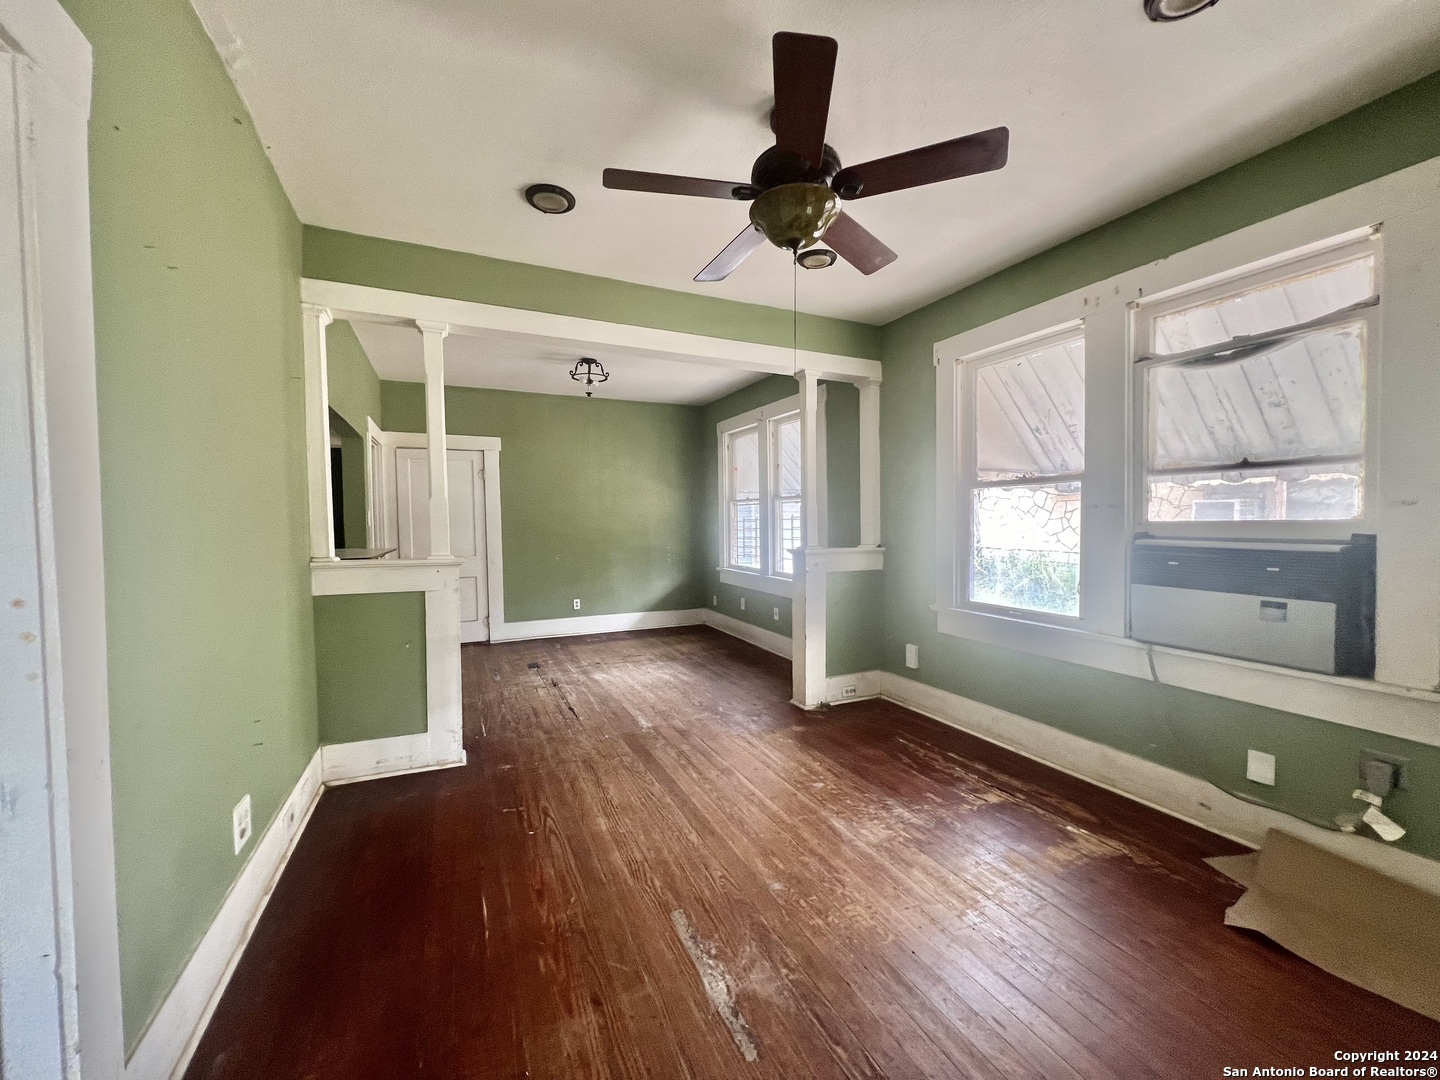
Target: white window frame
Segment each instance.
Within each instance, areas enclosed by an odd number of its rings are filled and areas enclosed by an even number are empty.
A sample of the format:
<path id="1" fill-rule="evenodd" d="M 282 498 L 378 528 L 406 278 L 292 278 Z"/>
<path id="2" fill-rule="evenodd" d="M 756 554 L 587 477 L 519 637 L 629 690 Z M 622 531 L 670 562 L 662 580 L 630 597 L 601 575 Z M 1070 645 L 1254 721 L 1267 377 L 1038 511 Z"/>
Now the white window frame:
<path id="1" fill-rule="evenodd" d="M 721 421 L 717 425 L 719 560 L 718 574 L 722 583 L 779 596 L 791 596 L 794 588 L 793 575 L 779 573 L 776 568 L 775 510 L 778 499 L 775 489 L 777 431 L 780 423 L 799 416 L 801 402 L 797 394 Z M 757 570 L 731 565 L 729 545 L 729 436 L 751 428 L 759 429 L 760 521 L 761 568 Z M 819 501 L 822 508 L 826 505 L 826 456 L 823 423 L 817 434 L 818 472 L 820 479 Z M 823 416 L 826 389 L 821 386 L 817 424 Z"/>
<path id="2" fill-rule="evenodd" d="M 1433 437 L 1433 403 L 1440 398 L 1440 367 L 1434 363 L 1434 341 L 1440 338 L 1440 309 L 1433 303 L 1440 278 L 1432 253 L 1440 248 L 1440 158 L 1408 168 L 956 334 L 936 343 L 936 627 L 940 633 L 1440 746 L 1440 546 L 1440 446 Z M 1317 674 L 1136 642 L 1126 637 L 1128 564 L 1134 531 L 1159 531 L 1141 520 L 1138 503 L 1144 484 L 1136 425 L 1136 308 L 1224 283 L 1227 292 L 1250 277 L 1269 279 L 1313 256 L 1333 260 L 1346 244 L 1364 241 L 1383 226 L 1383 251 L 1377 261 L 1377 289 L 1383 297 L 1383 324 L 1369 343 L 1364 517 L 1351 522 L 1284 523 L 1290 534 L 1372 532 L 1378 536 L 1377 669 L 1373 681 Z M 956 467 L 955 360 L 1083 318 L 1086 338 L 1086 471 L 1082 619 L 1074 628 L 955 607 Z"/>
<path id="3" fill-rule="evenodd" d="M 1194 537 L 1300 539 L 1347 539 L 1353 533 L 1373 532 L 1376 519 L 1378 429 L 1382 310 L 1384 301 L 1382 233 L 1378 228 L 1358 238 L 1339 237 L 1316 250 L 1257 269 L 1235 271 L 1132 303 L 1131 358 L 1133 362 L 1134 444 L 1134 489 L 1131 494 L 1135 530 L 1167 537 Z M 1326 318 L 1320 325 L 1365 324 L 1365 355 L 1364 440 L 1362 454 L 1361 514 L 1356 518 L 1337 520 L 1218 520 L 1154 522 L 1147 520 L 1149 447 L 1151 422 L 1146 383 L 1147 372 L 1168 362 L 1164 357 L 1152 357 L 1155 320 L 1172 313 L 1368 257 L 1374 260 L 1376 304 Z"/>
<path id="4" fill-rule="evenodd" d="M 953 381 L 956 416 L 955 443 L 957 456 L 955 489 L 956 541 L 953 546 L 952 609 L 1062 626 L 1081 627 L 1086 610 L 1084 493 L 1085 469 L 1072 474 L 998 481 L 978 480 L 978 429 L 975 402 L 976 373 L 981 368 L 1015 359 L 1040 349 L 1084 337 L 1084 320 L 1076 320 L 951 361 L 956 368 Z M 1082 484 L 1080 579 L 1079 613 L 1075 616 L 987 603 L 970 599 L 969 588 L 973 555 L 973 492 L 984 488 L 1037 486 L 1042 483 L 1072 483 Z"/>

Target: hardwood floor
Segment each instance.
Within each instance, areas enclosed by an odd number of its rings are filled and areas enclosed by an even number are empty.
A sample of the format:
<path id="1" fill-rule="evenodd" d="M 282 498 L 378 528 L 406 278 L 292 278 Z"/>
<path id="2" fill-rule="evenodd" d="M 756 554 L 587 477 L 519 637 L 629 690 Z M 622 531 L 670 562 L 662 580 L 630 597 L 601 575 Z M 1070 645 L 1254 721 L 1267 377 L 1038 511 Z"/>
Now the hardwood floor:
<path id="1" fill-rule="evenodd" d="M 886 703 L 860 703 L 808 715 L 788 705 L 789 665 L 706 629 L 464 648 L 467 768 L 337 787 L 325 793 L 190 1065 L 188 1080 L 378 1078 L 777 1078 L 884 1077 L 1073 1078 L 1221 1077 L 1223 1066 L 1333 1066 L 1335 1050 L 1440 1048 L 1440 1025 L 1335 979 L 1263 940 L 1220 923 L 1239 889 L 1199 859 L 1240 849 L 1223 840 Z"/>

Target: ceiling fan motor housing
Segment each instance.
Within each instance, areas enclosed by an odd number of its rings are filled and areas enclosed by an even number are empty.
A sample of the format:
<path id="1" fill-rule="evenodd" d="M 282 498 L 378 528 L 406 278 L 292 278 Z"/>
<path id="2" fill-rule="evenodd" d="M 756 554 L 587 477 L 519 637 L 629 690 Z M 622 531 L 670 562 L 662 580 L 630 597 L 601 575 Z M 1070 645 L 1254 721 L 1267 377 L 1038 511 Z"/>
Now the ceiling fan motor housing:
<path id="1" fill-rule="evenodd" d="M 818 242 L 840 214 L 841 204 L 837 195 L 826 184 L 811 182 L 780 184 L 761 192 L 751 204 L 750 215 L 752 221 L 775 246 L 797 252 Z"/>

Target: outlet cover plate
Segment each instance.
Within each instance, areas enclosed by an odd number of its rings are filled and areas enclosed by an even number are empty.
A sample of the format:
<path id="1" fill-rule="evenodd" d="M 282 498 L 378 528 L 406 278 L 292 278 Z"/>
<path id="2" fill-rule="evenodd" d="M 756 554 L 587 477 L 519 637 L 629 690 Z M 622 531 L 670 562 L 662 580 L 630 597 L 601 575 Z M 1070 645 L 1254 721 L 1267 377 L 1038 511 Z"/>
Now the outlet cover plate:
<path id="1" fill-rule="evenodd" d="M 1274 755 L 1252 749 L 1247 751 L 1247 766 L 1246 773 L 1247 779 L 1253 782 L 1269 786 L 1274 786 L 1276 782 L 1276 759 Z"/>
<path id="2" fill-rule="evenodd" d="M 906 644 L 905 649 L 905 667 L 913 669 L 918 669 L 920 665 L 918 645 Z"/>
<path id="3" fill-rule="evenodd" d="M 253 828 L 252 819 L 252 807 L 251 796 L 247 792 L 232 810 L 232 833 L 234 854 L 238 855 L 251 837 Z"/>

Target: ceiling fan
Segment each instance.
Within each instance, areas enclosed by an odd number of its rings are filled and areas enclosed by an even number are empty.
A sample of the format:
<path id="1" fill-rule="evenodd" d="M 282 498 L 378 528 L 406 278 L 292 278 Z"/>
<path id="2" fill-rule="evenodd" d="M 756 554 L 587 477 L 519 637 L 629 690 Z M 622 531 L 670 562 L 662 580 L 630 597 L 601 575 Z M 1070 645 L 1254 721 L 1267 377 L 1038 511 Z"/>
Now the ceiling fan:
<path id="1" fill-rule="evenodd" d="M 605 188 L 749 201 L 751 224 L 731 241 L 694 279 L 701 282 L 725 280 L 765 239 L 792 252 L 801 266 L 806 265 L 804 250 L 823 240 L 843 258 L 868 276 L 897 259 L 896 254 L 842 210 L 842 202 L 1003 168 L 1007 161 L 1009 131 L 1003 126 L 845 168 L 833 148 L 824 141 L 838 46 L 833 38 L 781 31 L 773 36 L 775 103 L 770 122 L 777 142 L 754 161 L 749 184 L 610 168 L 602 173 Z M 827 255 L 812 264 L 819 267 L 834 260 Z"/>

